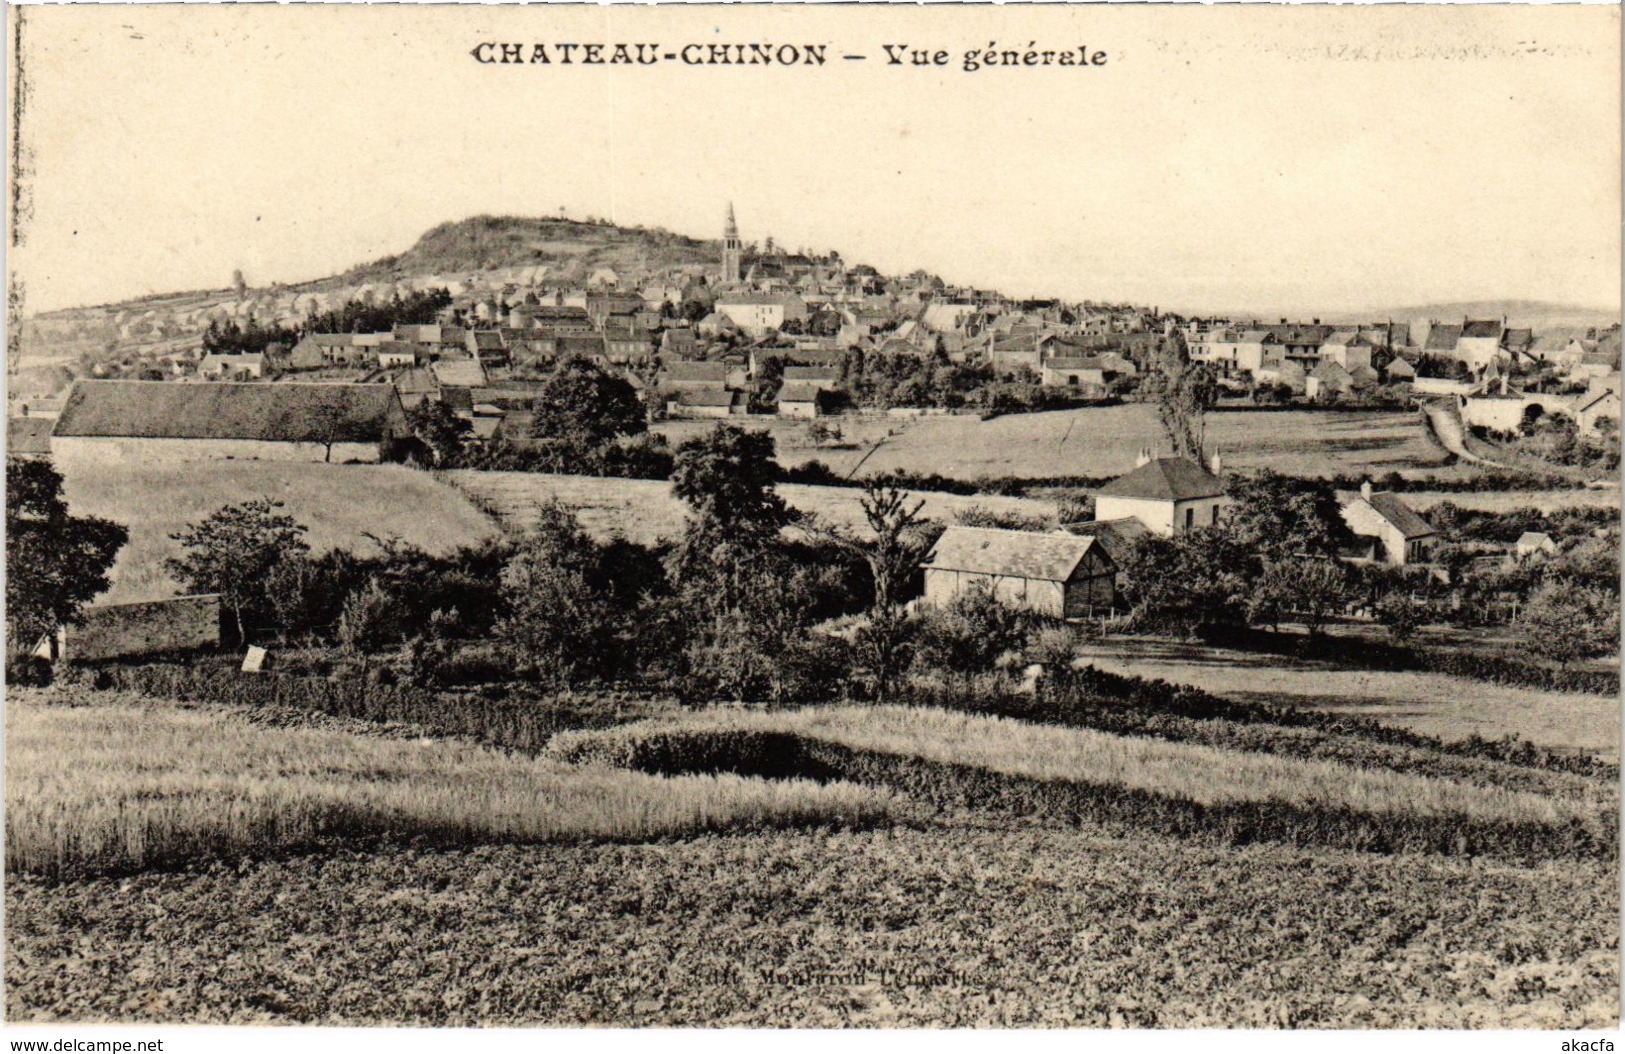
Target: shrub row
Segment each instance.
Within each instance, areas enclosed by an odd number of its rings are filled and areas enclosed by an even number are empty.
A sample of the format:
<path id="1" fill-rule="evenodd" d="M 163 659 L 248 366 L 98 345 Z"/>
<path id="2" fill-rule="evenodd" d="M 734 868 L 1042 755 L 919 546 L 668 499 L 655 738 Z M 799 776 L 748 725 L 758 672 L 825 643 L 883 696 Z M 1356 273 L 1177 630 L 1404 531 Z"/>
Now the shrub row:
<path id="1" fill-rule="evenodd" d="M 1537 860 L 1553 857 L 1611 858 L 1617 850 L 1617 830 L 1605 821 L 1592 826 L 1579 820 L 1557 825 L 1478 820 L 1457 816 L 1426 816 L 1363 812 L 1349 807 L 1308 806 L 1277 800 L 1205 804 L 1186 798 L 1113 785 L 1026 777 L 976 767 L 849 747 L 786 733 L 649 731 L 624 730 L 573 739 L 557 754 L 564 760 L 605 762 L 665 776 L 705 771 L 765 777 L 835 778 L 888 787 L 943 809 L 976 808 L 1023 816 L 1037 816 L 1075 824 L 1099 823 L 1121 833 L 1211 839 L 1223 844 L 1279 843 L 1379 853 L 1427 853 Z"/>
<path id="2" fill-rule="evenodd" d="M 230 669 L 160 665 L 102 667 L 94 673 L 96 687 L 131 691 L 169 699 L 206 702 L 245 707 L 290 707 L 374 722 L 410 723 L 440 735 L 461 737 L 527 753 L 539 753 L 556 732 L 573 729 L 603 728 L 650 715 L 650 706 L 635 700 L 607 700 L 602 697 L 547 696 L 511 690 L 500 692 L 440 692 L 378 681 L 358 676 L 313 677 L 281 673 L 244 674 Z"/>

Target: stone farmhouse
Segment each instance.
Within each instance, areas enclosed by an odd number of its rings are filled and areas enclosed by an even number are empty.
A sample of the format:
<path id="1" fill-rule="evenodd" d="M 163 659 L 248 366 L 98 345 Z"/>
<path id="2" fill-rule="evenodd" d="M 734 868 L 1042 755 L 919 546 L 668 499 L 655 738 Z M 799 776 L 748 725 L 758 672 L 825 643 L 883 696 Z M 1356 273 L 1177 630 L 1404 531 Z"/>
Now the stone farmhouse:
<path id="1" fill-rule="evenodd" d="M 399 396 L 392 384 L 212 383 L 181 384 L 153 381 L 78 381 L 73 388 L 51 434 L 52 453 L 59 461 L 186 460 L 225 458 L 296 461 L 373 462 L 391 459 L 410 432 Z"/>

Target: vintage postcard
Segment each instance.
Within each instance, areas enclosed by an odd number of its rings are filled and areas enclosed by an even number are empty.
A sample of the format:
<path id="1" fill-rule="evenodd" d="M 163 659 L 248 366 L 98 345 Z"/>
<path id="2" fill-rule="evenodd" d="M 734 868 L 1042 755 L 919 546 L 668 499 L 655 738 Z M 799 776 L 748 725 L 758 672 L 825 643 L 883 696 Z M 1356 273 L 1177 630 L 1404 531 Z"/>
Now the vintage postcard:
<path id="1" fill-rule="evenodd" d="M 9 7 L 4 1016 L 7 1026 L 105 1024 L 575 1028 L 1562 1029 L 1597 1045 L 1620 1021 L 1620 9 L 1616 6 L 540 6 L 222 5 Z"/>

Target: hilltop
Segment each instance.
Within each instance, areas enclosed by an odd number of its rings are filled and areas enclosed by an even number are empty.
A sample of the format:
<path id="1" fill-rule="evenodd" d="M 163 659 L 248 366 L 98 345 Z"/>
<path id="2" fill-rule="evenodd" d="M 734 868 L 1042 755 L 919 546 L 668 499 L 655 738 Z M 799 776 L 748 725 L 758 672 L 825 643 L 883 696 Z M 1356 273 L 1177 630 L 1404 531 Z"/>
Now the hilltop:
<path id="1" fill-rule="evenodd" d="M 426 274 L 457 274 L 510 268 L 549 267 L 549 277 L 583 280 L 600 267 L 633 274 L 714 263 L 720 250 L 716 242 L 695 239 L 658 228 L 620 227 L 608 223 L 551 218 L 482 215 L 439 225 L 424 233 L 410 250 L 355 267 L 341 275 L 315 284 L 350 284 Z"/>

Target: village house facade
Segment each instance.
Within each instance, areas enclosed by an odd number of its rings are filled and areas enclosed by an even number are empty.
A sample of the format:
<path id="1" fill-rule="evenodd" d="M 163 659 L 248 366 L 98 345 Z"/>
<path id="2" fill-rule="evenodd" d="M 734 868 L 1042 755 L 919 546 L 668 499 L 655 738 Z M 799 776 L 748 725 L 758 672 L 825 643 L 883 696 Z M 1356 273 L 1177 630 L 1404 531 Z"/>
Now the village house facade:
<path id="1" fill-rule="evenodd" d="M 1357 537 L 1375 539 L 1378 561 L 1393 566 L 1404 566 L 1426 562 L 1438 540 L 1437 533 L 1427 521 L 1413 510 L 1397 495 L 1390 492 L 1374 492 L 1369 482 L 1364 482 L 1359 495 L 1341 506 L 1343 520 Z"/>

